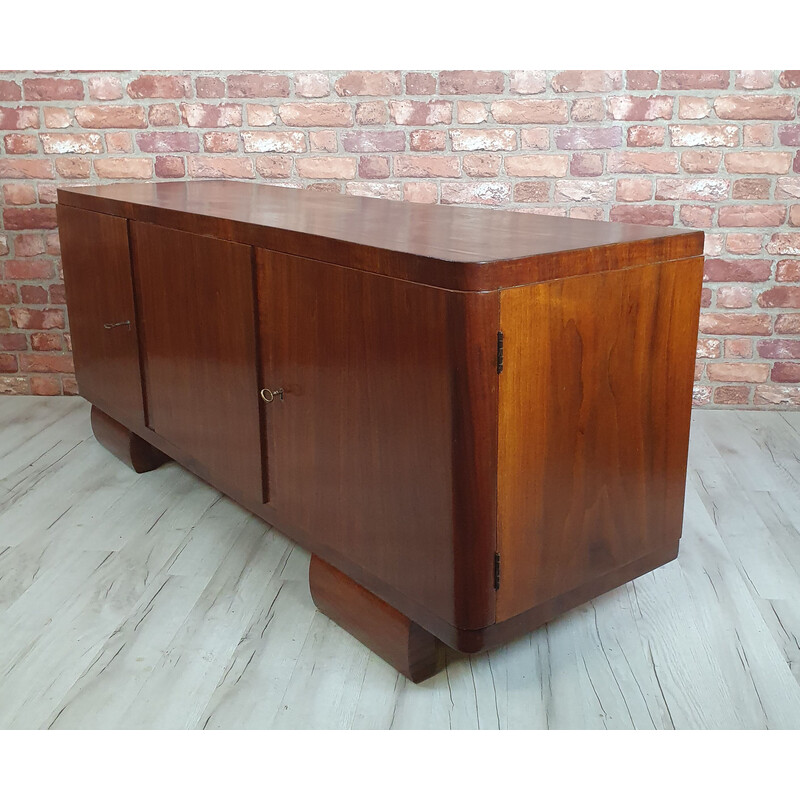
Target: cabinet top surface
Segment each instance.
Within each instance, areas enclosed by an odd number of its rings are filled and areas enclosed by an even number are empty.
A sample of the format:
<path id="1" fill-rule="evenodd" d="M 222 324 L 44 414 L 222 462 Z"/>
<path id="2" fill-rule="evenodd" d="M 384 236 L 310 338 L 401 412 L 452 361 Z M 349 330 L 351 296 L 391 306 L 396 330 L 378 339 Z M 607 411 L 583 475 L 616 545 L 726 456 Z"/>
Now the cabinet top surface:
<path id="1" fill-rule="evenodd" d="M 680 229 L 555 217 L 501 210 L 399 202 L 224 180 L 105 185 L 59 190 L 59 203 L 138 218 L 137 206 L 224 220 L 262 228 L 288 231 L 444 261 L 479 264 L 528 258 L 548 254 L 690 235 L 695 232 Z M 686 255 L 702 252 L 701 234 L 696 234 L 701 245 Z"/>

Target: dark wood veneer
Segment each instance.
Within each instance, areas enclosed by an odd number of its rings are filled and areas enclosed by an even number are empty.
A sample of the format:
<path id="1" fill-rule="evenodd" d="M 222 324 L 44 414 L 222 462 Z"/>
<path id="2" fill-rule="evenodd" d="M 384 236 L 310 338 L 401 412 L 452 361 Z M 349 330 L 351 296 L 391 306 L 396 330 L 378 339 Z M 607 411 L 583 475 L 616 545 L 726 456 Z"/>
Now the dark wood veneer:
<path id="1" fill-rule="evenodd" d="M 310 550 L 312 595 L 320 608 L 416 681 L 436 670 L 442 642 L 466 653 L 491 648 L 675 557 L 680 536 L 702 261 L 702 233 L 470 209 L 432 207 L 217 181 L 59 189 L 59 216 L 79 387 L 92 403 L 97 440 L 137 469 L 172 457 Z M 131 324 L 104 328 L 111 311 Z"/>

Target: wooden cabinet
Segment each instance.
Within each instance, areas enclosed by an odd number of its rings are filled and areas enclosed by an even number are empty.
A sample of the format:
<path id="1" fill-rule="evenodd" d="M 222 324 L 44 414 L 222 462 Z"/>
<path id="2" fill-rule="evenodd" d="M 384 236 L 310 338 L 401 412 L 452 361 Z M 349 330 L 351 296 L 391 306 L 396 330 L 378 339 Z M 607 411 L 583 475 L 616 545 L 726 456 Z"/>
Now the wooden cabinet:
<path id="1" fill-rule="evenodd" d="M 675 557 L 680 536 L 702 265 L 702 233 L 345 197 L 239 183 L 210 181 L 59 190 L 59 216 L 79 389 L 99 410 L 92 418 L 99 440 L 130 463 L 156 466 L 159 453 L 172 457 L 313 552 L 310 589 L 317 605 L 415 681 L 437 669 L 441 642 L 468 653 L 492 647 Z"/>

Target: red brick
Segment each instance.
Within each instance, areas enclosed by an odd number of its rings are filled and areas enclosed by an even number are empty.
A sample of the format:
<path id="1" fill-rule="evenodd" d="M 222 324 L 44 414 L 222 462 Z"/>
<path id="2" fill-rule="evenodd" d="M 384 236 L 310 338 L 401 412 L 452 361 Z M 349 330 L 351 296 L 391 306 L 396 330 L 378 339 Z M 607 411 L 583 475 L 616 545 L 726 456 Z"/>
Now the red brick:
<path id="1" fill-rule="evenodd" d="M 441 124 L 450 124 L 452 120 L 452 103 L 440 100 L 432 101 L 425 101 L 403 100 L 403 101 L 389 101 L 389 111 L 391 121 L 399 125 L 408 125 L 419 126 Z"/>
<path id="2" fill-rule="evenodd" d="M 773 75 L 772 71 L 766 70 L 751 70 L 747 71 L 738 71 L 735 80 L 735 87 L 739 89 L 747 89 L 754 90 L 770 88 L 773 86 Z"/>
<path id="3" fill-rule="evenodd" d="M 527 150 L 530 149 L 540 149 L 545 150 L 549 149 L 550 144 L 549 131 L 546 127 L 527 127 L 520 130 L 521 149 Z"/>
<path id="4" fill-rule="evenodd" d="M 800 382 L 800 363 L 783 362 L 774 364 L 771 371 L 771 376 L 772 381 L 783 383 L 796 383 Z"/>
<path id="5" fill-rule="evenodd" d="M 60 373 L 70 373 L 74 372 L 73 358 L 71 354 L 62 354 L 56 355 L 52 354 L 46 355 L 35 353 L 22 353 L 20 356 L 20 367 L 22 371 L 29 372 Z"/>
<path id="6" fill-rule="evenodd" d="M 582 149 L 602 149 L 618 147 L 622 142 L 622 128 L 618 126 L 593 128 L 587 127 L 578 127 L 566 129 L 559 129 L 555 131 L 555 143 L 557 148 L 571 150 Z"/>
<path id="7" fill-rule="evenodd" d="M 94 164 L 98 177 L 110 179 L 147 179 L 152 177 L 153 171 L 153 162 L 147 158 L 106 158 L 95 160 Z"/>
<path id="8" fill-rule="evenodd" d="M 568 121 L 568 107 L 566 101 L 562 100 L 528 99 L 502 100 L 491 103 L 491 112 L 496 122 L 503 124 L 537 124 L 564 123 Z"/>
<path id="9" fill-rule="evenodd" d="M 779 233 L 772 235 L 770 241 L 766 247 L 768 253 L 775 255 L 800 255 L 800 233 Z"/>
<path id="10" fill-rule="evenodd" d="M 800 178 L 787 177 L 789 178 L 778 178 L 776 186 L 775 199 L 800 199 Z M 767 184 L 768 182 L 766 179 L 764 179 Z"/>
<path id="11" fill-rule="evenodd" d="M 157 127 L 176 126 L 180 124 L 180 115 L 177 106 L 173 103 L 152 104 L 148 110 L 148 120 L 150 125 Z"/>
<path id="12" fill-rule="evenodd" d="M 748 338 L 730 338 L 725 340 L 725 358 L 752 358 L 753 351 L 752 344 L 752 340 Z"/>
<path id="13" fill-rule="evenodd" d="M 800 146 L 800 124 L 794 124 L 790 125 L 782 125 L 778 126 L 778 137 L 781 144 L 785 146 Z"/>
<path id="14" fill-rule="evenodd" d="M 147 122 L 143 106 L 123 106 L 80 106 L 75 109 L 75 119 L 81 127 L 94 129 L 99 128 L 147 128 Z"/>
<path id="15" fill-rule="evenodd" d="M 450 131 L 452 146 L 453 151 L 472 151 L 479 150 L 492 151 L 517 149 L 517 138 L 516 131 L 512 129 L 455 129 Z"/>
<path id="16" fill-rule="evenodd" d="M 626 87 L 630 90 L 651 90 L 657 88 L 659 77 L 657 72 L 650 70 L 630 70 L 626 72 Z"/>
<path id="17" fill-rule="evenodd" d="M 610 220 L 614 222 L 622 222 L 666 226 L 674 225 L 674 207 L 661 205 L 643 206 L 625 205 L 627 206 L 613 206 L 610 213 Z"/>
<path id="18" fill-rule="evenodd" d="M 782 88 L 796 88 L 800 87 L 800 70 L 787 70 L 781 72 L 779 76 L 779 83 Z"/>
<path id="19" fill-rule="evenodd" d="M 388 96 L 400 94 L 401 88 L 401 75 L 400 71 L 382 72 L 356 71 L 350 72 L 336 80 L 334 87 L 335 93 L 342 97 L 357 96 Z"/>
<path id="20" fill-rule="evenodd" d="M 19 333 L 0 333 L 0 351 L 23 351 L 28 350 L 28 342 L 25 334 Z"/>
<path id="21" fill-rule="evenodd" d="M 47 309 L 39 310 L 21 307 L 10 309 L 10 315 L 15 327 L 25 330 L 41 330 L 64 329 L 65 325 L 64 312 L 58 309 Z"/>
<path id="22" fill-rule="evenodd" d="M 61 394 L 61 388 L 57 377 L 46 375 L 35 375 L 30 377 L 31 394 L 39 396 L 54 396 Z"/>
<path id="23" fill-rule="evenodd" d="M 356 104 L 355 122 L 360 125 L 385 125 L 388 121 L 388 109 L 387 104 L 383 101 L 369 101 Z"/>
<path id="24" fill-rule="evenodd" d="M 204 99 L 223 98 L 225 95 L 225 83 L 217 77 L 205 76 L 195 78 L 195 85 L 197 97 Z"/>
<path id="25" fill-rule="evenodd" d="M 718 358 L 721 354 L 721 345 L 720 340 L 708 338 L 700 338 L 697 343 L 696 354 L 696 358 Z"/>
<path id="26" fill-rule="evenodd" d="M 729 172 L 749 174 L 759 173 L 764 174 L 784 174 L 789 171 L 791 164 L 791 154 L 783 152 L 739 152 L 737 153 L 726 153 L 725 158 L 725 165 Z"/>
<path id="27" fill-rule="evenodd" d="M 45 127 L 53 129 L 64 129 L 72 126 L 72 118 L 69 109 L 48 106 L 43 108 L 44 119 Z"/>
<path id="28" fill-rule="evenodd" d="M 386 130 L 384 131 L 354 131 L 344 132 L 341 137 L 343 149 L 347 152 L 377 152 L 404 151 L 406 146 L 406 133 L 401 130 Z"/>
<path id="29" fill-rule="evenodd" d="M 91 167 L 91 163 L 89 159 L 77 157 L 64 157 L 55 159 L 55 164 L 56 170 L 61 177 L 72 179 L 81 179 L 90 177 Z"/>
<path id="30" fill-rule="evenodd" d="M 443 95 L 464 95 L 501 94 L 504 89 L 504 78 L 502 72 L 486 71 L 455 70 L 457 71 L 442 71 L 439 75 L 439 92 Z"/>
<path id="31" fill-rule="evenodd" d="M 555 92 L 600 92 L 605 93 L 622 88 L 622 71 L 580 70 L 567 70 L 559 73 L 552 79 L 552 86 Z"/>
<path id="32" fill-rule="evenodd" d="M 435 76 L 429 73 L 408 73 L 406 77 L 406 94 L 411 95 L 431 95 L 436 93 L 436 80 Z"/>
<path id="33" fill-rule="evenodd" d="M 48 255 L 60 256 L 60 243 L 58 231 L 54 231 L 46 234 L 46 251 Z"/>
<path id="34" fill-rule="evenodd" d="M 458 157 L 454 156 L 431 156 L 409 155 L 400 155 L 395 157 L 395 175 L 399 177 L 460 177 L 460 169 Z"/>
<path id="35" fill-rule="evenodd" d="M 770 183 L 768 179 L 754 178 L 735 179 L 732 188 L 732 199 L 748 200 L 769 199 Z"/>
<path id="36" fill-rule="evenodd" d="M 9 353 L 0 353 L 0 373 L 15 373 L 19 371 L 17 356 Z"/>
<path id="37" fill-rule="evenodd" d="M 651 180 L 647 179 L 629 178 L 617 179 L 616 199 L 620 201 L 637 202 L 641 202 L 651 200 L 653 196 L 653 185 Z"/>
<path id="38" fill-rule="evenodd" d="M 103 141 L 101 135 L 94 133 L 82 133 L 78 134 L 64 133 L 40 133 L 40 138 L 44 152 L 50 154 L 67 154 L 71 153 L 78 154 L 103 153 Z"/>
<path id="39" fill-rule="evenodd" d="M 497 206 L 506 204 L 510 197 L 510 184 L 501 182 L 476 182 L 460 181 L 455 183 L 445 182 L 441 184 L 441 204 L 471 204 Z"/>
<path id="40" fill-rule="evenodd" d="M 613 199 L 614 191 L 614 181 L 610 180 L 597 181 L 587 180 L 556 180 L 554 200 L 558 202 L 595 202 L 604 203 Z"/>
<path id="41" fill-rule="evenodd" d="M 783 260 L 778 262 L 776 269 L 776 280 L 780 282 L 800 282 L 800 261 L 796 260 Z"/>
<path id="42" fill-rule="evenodd" d="M 45 242 L 43 234 L 17 234 L 14 239 L 14 249 L 16 257 L 31 257 L 45 253 Z M 0 299 L 0 303 L 4 302 Z"/>
<path id="43" fill-rule="evenodd" d="M 64 284 L 51 284 L 49 288 L 50 302 L 53 304 L 66 305 L 66 297 Z"/>
<path id="44" fill-rule="evenodd" d="M 108 153 L 131 153 L 133 149 L 131 134 L 122 130 L 121 132 L 110 132 L 105 134 L 105 142 Z"/>
<path id="45" fill-rule="evenodd" d="M 457 101 L 457 119 L 460 124 L 479 124 L 488 120 L 488 109 L 485 103 L 472 101 Z"/>
<path id="46" fill-rule="evenodd" d="M 544 71 L 538 70 L 536 71 L 512 71 L 510 77 L 510 93 L 515 94 L 526 95 L 537 94 L 545 91 L 546 87 L 546 75 Z"/>
<path id="47" fill-rule="evenodd" d="M 760 146 L 769 147 L 773 145 L 773 134 L 772 125 L 768 123 L 752 124 L 743 126 L 743 142 L 744 146 Z"/>
<path id="48" fill-rule="evenodd" d="M 357 164 L 356 159 L 351 157 L 321 157 L 311 156 L 296 159 L 295 164 L 298 174 L 301 178 L 324 179 L 355 179 Z"/>
<path id="49" fill-rule="evenodd" d="M 0 101 L 4 102 L 21 100 L 22 94 L 19 84 L 10 80 L 0 80 Z"/>
<path id="50" fill-rule="evenodd" d="M 10 183 L 3 186 L 3 194 L 4 202 L 9 205 L 33 205 L 36 201 L 36 192 L 33 186 L 26 184 L 14 184 Z"/>
<path id="51" fill-rule="evenodd" d="M 744 282 L 760 282 L 770 279 L 772 261 L 768 260 L 744 259 L 732 260 L 713 258 L 707 258 L 704 263 L 704 280 L 715 282 L 729 282 L 733 281 Z"/>
<path id="52" fill-rule="evenodd" d="M 255 166 L 258 173 L 262 176 L 268 178 L 287 178 L 291 176 L 292 160 L 290 156 L 286 155 L 263 155 L 256 158 Z"/>
<path id="53" fill-rule="evenodd" d="M 725 382 L 731 382 L 760 383 L 766 381 L 769 374 L 769 365 L 757 363 L 710 363 L 707 368 L 709 379 L 714 381 Z"/>
<path id="54" fill-rule="evenodd" d="M 758 341 L 757 348 L 759 356 L 766 359 L 800 359 L 800 339 L 771 339 Z M 787 315 L 779 315 L 778 321 L 781 321 L 781 317 L 794 317 L 795 323 L 788 332 L 800 332 L 800 315 L 796 314 L 791 314 Z M 776 332 L 780 332 L 778 327 L 786 327 L 782 324 L 779 326 L 776 322 Z"/>
<path id="55" fill-rule="evenodd" d="M 19 130 L 35 128 L 39 128 L 39 113 L 37 108 L 28 106 L 13 108 L 6 108 L 0 107 L 0 129 L 5 130 Z"/>
<path id="56" fill-rule="evenodd" d="M 390 171 L 389 159 L 383 156 L 363 156 L 359 158 L 358 172 L 359 178 L 370 179 L 377 179 L 389 177 Z"/>
<path id="57" fill-rule="evenodd" d="M 79 80 L 73 79 L 41 78 L 23 79 L 23 92 L 26 100 L 35 101 L 83 100 L 84 96 L 83 83 Z"/>
<path id="58" fill-rule="evenodd" d="M 667 96 L 652 96 L 648 97 L 626 96 L 612 96 L 606 99 L 610 117 L 617 120 L 642 121 L 650 121 L 658 119 L 671 119 L 673 111 L 674 98 Z"/>
<path id="59" fill-rule="evenodd" d="M 686 151 L 681 154 L 681 165 L 686 172 L 695 173 L 716 173 L 719 169 L 721 162 L 721 153 L 713 151 Z"/>
<path id="60" fill-rule="evenodd" d="M 313 151 L 330 152 L 338 152 L 338 145 L 337 132 L 334 130 L 321 130 L 319 131 L 309 131 L 308 135 L 309 141 L 309 149 Z"/>
<path id="61" fill-rule="evenodd" d="M 712 225 L 714 208 L 709 206 L 691 205 L 682 205 L 679 211 L 679 219 L 681 224 L 693 228 L 710 228 Z"/>
<path id="62" fill-rule="evenodd" d="M 208 132 L 203 135 L 203 147 L 206 152 L 221 153 L 238 151 L 239 137 L 238 133 L 213 132 Z"/>
<path id="63" fill-rule="evenodd" d="M 152 132 L 136 133 L 136 141 L 139 148 L 142 152 L 153 153 L 184 152 L 197 153 L 200 149 L 199 136 L 193 132 Z"/>
<path id="64" fill-rule="evenodd" d="M 680 70 L 663 70 L 661 76 L 661 83 L 662 89 L 673 90 L 704 89 L 727 89 L 731 80 L 728 71 Z"/>
<path id="65" fill-rule="evenodd" d="M 5 277 L 10 280 L 32 280 L 53 278 L 53 263 L 49 260 L 35 259 L 27 260 L 15 259 L 11 259 L 5 262 Z"/>
<path id="66" fill-rule="evenodd" d="M 62 336 L 58 333 L 42 333 L 38 332 L 31 335 L 31 348 L 35 351 L 61 351 L 63 346 Z"/>
<path id="67" fill-rule="evenodd" d="M 290 126 L 309 127 L 348 127 L 353 125 L 352 105 L 344 103 L 288 103 L 280 106 L 279 114 L 283 123 Z"/>
<path id="68" fill-rule="evenodd" d="M 298 97 L 315 98 L 324 97 L 330 94 L 330 82 L 328 76 L 322 72 L 303 72 L 294 74 L 295 93 Z"/>
<path id="69" fill-rule="evenodd" d="M 734 233 L 726 235 L 726 248 L 729 253 L 739 255 L 751 255 L 760 254 L 762 247 L 762 234 Z"/>
<path id="70" fill-rule="evenodd" d="M 786 218 L 786 207 L 781 205 L 737 205 L 733 206 L 722 206 L 719 211 L 719 226 L 724 227 L 774 227 L 783 224 Z"/>
<path id="71" fill-rule="evenodd" d="M 757 95 L 735 96 L 726 95 L 717 97 L 713 104 L 718 117 L 722 119 L 772 119 L 789 120 L 794 119 L 795 115 L 796 100 L 790 95 Z"/>
<path id="72" fill-rule="evenodd" d="M 671 146 L 676 147 L 733 147 L 739 145 L 739 128 L 734 125 L 669 125 Z"/>
<path id="73" fill-rule="evenodd" d="M 757 300 L 759 306 L 763 308 L 800 308 L 800 286 L 776 286 L 765 291 L 760 294 Z"/>
<path id="74" fill-rule="evenodd" d="M 156 178 L 182 178 L 187 173 L 181 156 L 156 156 Z"/>
<path id="75" fill-rule="evenodd" d="M 276 123 L 277 116 L 274 108 L 266 105 L 252 104 L 247 104 L 247 122 L 249 126 L 256 127 L 267 127 Z"/>
<path id="76" fill-rule="evenodd" d="M 219 127 L 242 126 L 242 106 L 234 104 L 220 104 L 216 105 L 200 103 L 180 103 L 180 111 L 182 120 L 187 126 L 207 128 L 212 127 Z"/>
<path id="77" fill-rule="evenodd" d="M 220 178 L 251 178 L 255 177 L 251 158 L 241 157 L 209 156 L 199 156 L 189 155 L 188 160 L 188 172 L 191 177 Z"/>
<path id="78" fill-rule="evenodd" d="M 34 135 L 24 134 L 8 134 L 4 136 L 5 151 L 9 155 L 14 155 L 33 154 L 38 152 L 38 140 Z"/>
<path id="79" fill-rule="evenodd" d="M 570 174 L 576 177 L 595 177 L 603 174 L 604 166 L 603 155 L 598 153 L 577 152 L 570 155 Z"/>
<path id="80" fill-rule="evenodd" d="M 572 101 L 570 112 L 571 118 L 574 122 L 601 121 L 605 118 L 606 113 L 606 109 L 604 101 L 601 97 L 583 97 Z"/>
<path id="81" fill-rule="evenodd" d="M 514 186 L 513 195 L 514 202 L 531 203 L 547 203 L 550 199 L 550 191 L 551 183 L 548 181 L 527 181 L 518 183 Z"/>
<path id="82" fill-rule="evenodd" d="M 123 90 L 121 81 L 118 77 L 112 76 L 102 76 L 98 77 L 91 77 L 88 82 L 89 96 L 93 99 L 103 101 L 117 100 L 123 98 Z"/>
<path id="83" fill-rule="evenodd" d="M 678 173 L 677 153 L 667 152 L 611 152 L 608 157 L 608 171 L 612 173 Z"/>
<path id="84" fill-rule="evenodd" d="M 462 165 L 465 174 L 471 177 L 496 177 L 499 175 L 502 159 L 500 155 L 487 153 L 470 153 L 463 156 Z"/>
<path id="85" fill-rule="evenodd" d="M 53 229 L 57 227 L 55 208 L 47 207 L 45 208 L 6 208 L 3 212 L 3 219 L 6 230 L 20 230 Z"/>
<path id="86" fill-rule="evenodd" d="M 707 118 L 711 113 L 711 104 L 708 99 L 700 97 L 686 96 L 679 97 L 679 110 L 678 115 L 679 119 L 689 119 L 694 120 Z"/>
<path id="87" fill-rule="evenodd" d="M 794 313 L 790 313 L 788 314 L 777 314 L 775 322 L 775 333 L 796 334 L 800 334 L 800 314 Z"/>
<path id="88" fill-rule="evenodd" d="M 305 133 L 298 131 L 285 131 L 265 132 L 243 131 L 242 138 L 245 152 L 274 152 L 279 153 L 298 152 L 305 152 L 307 148 Z"/>
<path id="89" fill-rule="evenodd" d="M 398 183 L 391 183 L 383 181 L 373 182 L 353 181 L 347 183 L 345 187 L 345 193 L 352 196 L 377 198 L 391 200 L 401 200 L 403 193 L 402 184 Z"/>
<path id="90" fill-rule="evenodd" d="M 532 155 L 505 156 L 505 167 L 508 175 L 518 177 L 563 177 L 567 174 L 568 162 L 568 156 L 553 154 L 530 154 Z"/>
<path id="91" fill-rule="evenodd" d="M 746 405 L 749 401 L 750 391 L 750 387 L 742 386 L 719 386 L 714 389 L 713 398 L 714 403 L 721 405 Z"/>
<path id="92" fill-rule="evenodd" d="M 705 386 L 699 386 L 695 385 L 693 388 L 693 397 L 692 404 L 696 407 L 708 404 L 711 399 L 711 387 Z"/>
<path id="93" fill-rule="evenodd" d="M 272 75 L 245 74 L 229 76 L 227 80 L 228 96 L 233 98 L 289 97 L 289 81 L 288 76 Z"/>
<path id="94" fill-rule="evenodd" d="M 718 178 L 700 178 L 698 179 L 657 179 L 656 184 L 656 190 L 655 199 L 660 200 L 697 200 L 710 202 L 722 200 L 727 197 L 730 187 L 729 181 Z"/>
<path id="95" fill-rule="evenodd" d="M 627 135 L 627 142 L 629 146 L 640 147 L 659 147 L 664 145 L 666 134 L 665 128 L 656 126 L 633 125 L 628 128 Z"/>
<path id="96" fill-rule="evenodd" d="M 422 151 L 427 152 L 444 150 L 446 145 L 446 131 L 440 130 L 421 129 L 410 132 L 410 149 L 413 151 Z"/>
<path id="97" fill-rule="evenodd" d="M 403 199 L 408 202 L 427 203 L 427 204 L 436 203 L 438 198 L 438 188 L 435 183 L 423 182 L 410 182 L 403 185 Z"/>
<path id="98" fill-rule="evenodd" d="M 711 289 L 707 287 L 703 287 L 701 291 L 701 308 L 709 308 L 711 304 L 711 300 L 712 296 Z"/>
<path id="99" fill-rule="evenodd" d="M 186 76 L 143 75 L 128 83 L 127 92 L 132 99 L 152 98 L 169 99 L 178 99 L 190 96 L 190 79 Z"/>
<path id="100" fill-rule="evenodd" d="M 74 376 L 65 376 L 67 375 L 61 377 L 62 390 L 64 395 L 78 395 L 78 388 Z"/>

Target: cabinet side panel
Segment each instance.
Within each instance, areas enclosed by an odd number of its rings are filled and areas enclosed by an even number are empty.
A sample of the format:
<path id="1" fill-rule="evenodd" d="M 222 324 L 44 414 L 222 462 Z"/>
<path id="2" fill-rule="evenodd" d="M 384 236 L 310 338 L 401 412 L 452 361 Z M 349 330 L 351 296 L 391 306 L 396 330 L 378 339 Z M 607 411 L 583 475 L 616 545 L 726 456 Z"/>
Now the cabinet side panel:
<path id="1" fill-rule="evenodd" d="M 370 575 L 451 624 L 479 628 L 493 620 L 492 557 L 495 541 L 494 466 L 491 454 L 495 416 L 481 424 L 475 417 L 488 417 L 497 394 L 492 350 L 469 349 L 467 331 L 475 315 L 464 308 L 471 296 L 257 249 L 258 289 L 265 386 L 283 388 L 285 397 L 266 406 L 270 493 L 270 505 L 290 529 L 301 531 L 312 550 L 347 572 L 337 553 L 364 572 L 350 576 L 380 594 L 369 582 Z M 484 300 L 493 306 L 496 327 L 497 296 Z"/>
<path id="2" fill-rule="evenodd" d="M 510 289 L 501 293 L 501 326 L 505 335 L 505 366 L 500 381 L 498 538 L 502 569 L 497 621 L 505 620 L 678 541 L 681 531 L 692 389 L 703 260 L 696 258 Z"/>
<path id="3" fill-rule="evenodd" d="M 264 500 L 258 385 L 253 270 L 250 247 L 182 232 L 146 223 L 130 223 L 143 343 L 149 427 L 189 456 L 186 464 L 201 477 L 235 497 L 258 503 Z"/>
<path id="4" fill-rule="evenodd" d="M 66 206 L 58 206 L 59 230 L 76 375 L 80 393 L 93 404 L 127 426 L 140 426 L 144 424 L 143 396 L 128 237 L 127 219 L 92 212 Z"/>

